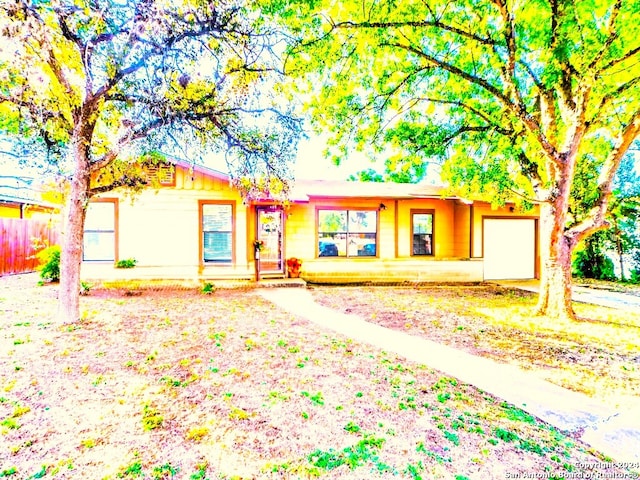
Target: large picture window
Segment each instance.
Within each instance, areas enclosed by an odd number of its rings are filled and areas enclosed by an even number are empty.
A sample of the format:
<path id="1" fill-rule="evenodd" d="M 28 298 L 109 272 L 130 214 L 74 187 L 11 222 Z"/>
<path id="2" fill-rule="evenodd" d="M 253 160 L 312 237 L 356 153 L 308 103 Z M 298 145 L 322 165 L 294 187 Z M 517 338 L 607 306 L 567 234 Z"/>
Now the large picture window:
<path id="1" fill-rule="evenodd" d="M 203 257 L 202 259 L 204 263 L 231 263 L 233 258 L 233 204 L 208 204 L 206 203 L 201 205 L 202 231 L 202 247 Z"/>
<path id="2" fill-rule="evenodd" d="M 110 200 L 106 201 L 95 201 L 88 204 L 84 226 L 83 249 L 83 261 L 116 261 L 116 216 L 117 204 L 115 200 Z"/>
<path id="3" fill-rule="evenodd" d="M 377 210 L 338 210 L 320 209 L 318 213 L 318 257 L 354 257 L 377 256 Z"/>
<path id="4" fill-rule="evenodd" d="M 433 247 L 434 243 L 433 234 L 434 231 L 433 226 L 434 215 L 433 211 L 411 211 L 412 243 L 412 255 L 420 256 L 423 255 L 433 255 Z"/>

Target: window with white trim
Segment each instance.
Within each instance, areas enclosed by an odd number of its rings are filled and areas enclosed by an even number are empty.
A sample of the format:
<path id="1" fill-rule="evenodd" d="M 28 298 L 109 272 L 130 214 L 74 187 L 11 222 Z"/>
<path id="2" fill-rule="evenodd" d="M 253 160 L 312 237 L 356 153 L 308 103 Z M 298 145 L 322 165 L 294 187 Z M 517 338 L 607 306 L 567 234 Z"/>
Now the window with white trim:
<path id="1" fill-rule="evenodd" d="M 115 245 L 116 201 L 97 201 L 90 202 L 87 208 L 84 227 L 83 248 L 83 261 L 115 261 Z"/>
<path id="2" fill-rule="evenodd" d="M 434 233 L 433 225 L 434 215 L 433 211 L 411 211 L 412 243 L 412 255 L 417 256 L 426 256 L 433 255 L 433 231 Z"/>
<path id="3" fill-rule="evenodd" d="M 203 256 L 202 260 L 205 264 L 214 263 L 231 263 L 233 258 L 233 204 L 210 204 L 206 203 L 201 205 L 202 211 L 202 248 Z"/>
<path id="4" fill-rule="evenodd" d="M 353 210 L 319 209 L 317 215 L 318 248 L 317 253 L 319 257 L 369 257 L 377 255 L 377 237 L 378 219 L 376 210 Z"/>

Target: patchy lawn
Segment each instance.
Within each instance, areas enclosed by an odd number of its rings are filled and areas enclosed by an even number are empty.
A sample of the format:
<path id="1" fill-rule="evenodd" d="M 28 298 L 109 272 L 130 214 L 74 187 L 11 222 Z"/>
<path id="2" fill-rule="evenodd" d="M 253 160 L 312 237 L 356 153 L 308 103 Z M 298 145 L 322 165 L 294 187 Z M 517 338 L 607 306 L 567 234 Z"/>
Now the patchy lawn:
<path id="1" fill-rule="evenodd" d="M 531 315 L 537 296 L 528 292 L 489 285 L 463 287 L 455 286 L 407 288 L 402 287 L 354 288 L 317 287 L 312 290 L 316 301 L 327 306 L 360 316 L 371 322 L 446 344 L 474 354 L 517 365 L 524 369 L 534 370 L 543 378 L 567 388 L 585 393 L 616 406 L 637 405 L 640 400 L 640 312 L 623 311 L 583 304 L 573 304 L 579 319 L 573 322 L 559 322 Z"/>
<path id="2" fill-rule="evenodd" d="M 550 478 L 578 477 L 581 472 L 612 474 L 618 470 L 593 468 L 599 460 L 586 446 L 500 400 L 428 368 L 342 337 L 281 311 L 251 291 L 219 290 L 209 296 L 193 290 L 139 289 L 96 290 L 82 300 L 83 320 L 70 325 L 55 321 L 57 286 L 35 287 L 36 276 L 29 276 L 0 278 L 0 478 L 18 479 L 45 478 L 246 479 L 305 478 L 350 479 L 388 478 L 474 480 L 514 478 L 517 473 L 538 474 Z M 388 319 L 397 328 L 420 332 L 419 323 L 444 325 L 451 314 L 414 313 L 432 303 L 426 290 L 359 290 L 342 288 L 314 290 L 322 301 L 349 300 L 354 313 L 376 313 L 377 322 L 395 308 L 402 317 Z M 461 322 L 452 333 L 470 331 L 474 295 L 466 289 L 441 303 L 465 304 L 457 308 Z M 485 311 L 479 315 L 489 331 L 500 331 Z M 501 295 L 484 291 L 485 308 Z M 414 310 L 405 308 L 410 296 L 416 301 Z M 373 302 L 367 311 L 365 299 Z"/>

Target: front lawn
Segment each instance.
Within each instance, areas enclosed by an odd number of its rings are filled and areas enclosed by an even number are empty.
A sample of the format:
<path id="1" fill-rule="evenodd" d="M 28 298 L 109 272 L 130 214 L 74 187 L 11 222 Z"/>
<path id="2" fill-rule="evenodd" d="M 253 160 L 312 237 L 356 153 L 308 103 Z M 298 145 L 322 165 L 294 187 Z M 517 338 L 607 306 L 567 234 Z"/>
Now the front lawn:
<path id="1" fill-rule="evenodd" d="M 490 285 L 466 286 L 448 286 L 349 288 L 318 287 L 312 290 L 318 302 L 341 311 L 356 314 L 371 322 L 426 338 L 464 350 L 470 353 L 517 365 L 536 372 L 542 377 L 563 387 L 582 392 L 615 406 L 636 405 L 640 402 L 640 313 L 577 303 L 573 305 L 579 320 L 570 322 L 560 322 L 544 317 L 532 316 L 537 296 L 532 293 Z"/>
<path id="2" fill-rule="evenodd" d="M 274 307 L 251 290 L 219 290 L 208 296 L 194 290 L 124 289 L 97 290 L 82 299 L 83 319 L 75 324 L 59 324 L 55 319 L 57 286 L 35 287 L 36 277 L 32 276 L 0 278 L 0 478 L 167 479 L 286 479 L 305 478 L 350 479 L 386 478 L 476 480 L 513 478 L 517 474 L 541 474 L 558 479 L 588 471 L 600 459 L 583 444 L 494 397 L 429 368 L 334 334 Z M 337 289 L 325 294 L 352 295 L 353 289 Z M 400 290 L 392 295 L 403 300 Z M 594 470 L 609 474 L 616 470 Z"/>

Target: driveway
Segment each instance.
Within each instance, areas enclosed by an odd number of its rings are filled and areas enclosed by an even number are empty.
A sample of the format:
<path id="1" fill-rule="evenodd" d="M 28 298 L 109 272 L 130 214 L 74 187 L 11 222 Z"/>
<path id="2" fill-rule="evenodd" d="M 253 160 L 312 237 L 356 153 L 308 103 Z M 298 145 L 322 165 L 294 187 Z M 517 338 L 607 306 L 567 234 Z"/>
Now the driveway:
<path id="1" fill-rule="evenodd" d="M 578 284 L 574 284 L 572 288 L 572 297 L 574 301 L 579 302 L 619 309 L 627 309 L 640 310 L 640 296 L 629 293 L 616 292 L 600 288 L 595 288 Z M 539 280 L 526 280 L 522 281 L 514 280 L 505 280 L 490 282 L 505 287 L 516 288 L 537 293 L 539 292 Z"/>

